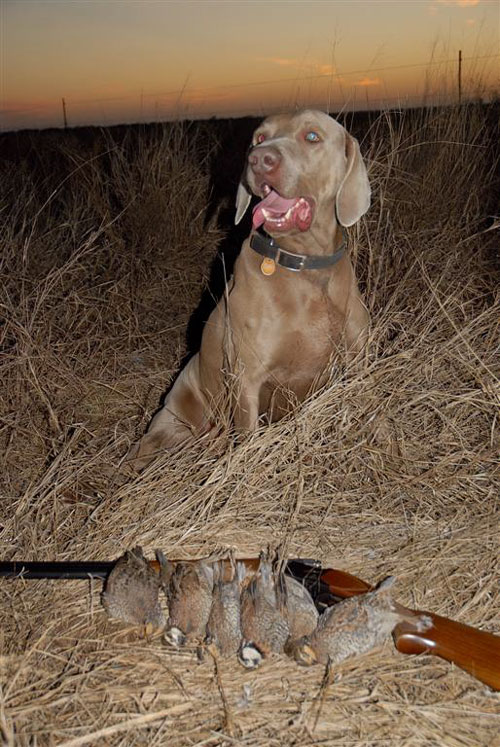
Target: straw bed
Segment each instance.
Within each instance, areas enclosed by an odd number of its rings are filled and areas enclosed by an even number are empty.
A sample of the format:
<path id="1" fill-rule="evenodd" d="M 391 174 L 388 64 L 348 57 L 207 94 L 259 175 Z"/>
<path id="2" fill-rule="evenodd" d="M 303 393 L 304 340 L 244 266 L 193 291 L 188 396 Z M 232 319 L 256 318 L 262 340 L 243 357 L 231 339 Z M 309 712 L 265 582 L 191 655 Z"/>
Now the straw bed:
<path id="1" fill-rule="evenodd" d="M 500 504 L 498 231 L 485 218 L 497 214 L 498 135 L 490 108 L 465 107 L 384 116 L 364 127 L 363 148 L 374 190 L 374 203 L 364 222 L 350 232 L 351 251 L 372 317 L 371 343 L 364 358 L 349 369 L 340 355 L 332 364 L 331 382 L 285 418 L 237 444 L 226 425 L 218 438 L 157 462 L 138 477 L 124 480 L 118 466 L 130 443 L 142 433 L 186 352 L 185 329 L 209 276 L 211 262 L 224 235 L 216 214 L 205 220 L 217 145 L 206 131 L 173 127 L 126 135 L 118 142 L 105 133 L 86 143 L 61 134 L 41 143 L 34 164 L 5 164 L 1 182 L 3 347 L 1 553 L 4 560 L 112 560 L 137 543 L 150 555 L 156 546 L 172 557 L 195 558 L 231 546 L 242 556 L 255 555 L 270 542 L 290 557 L 311 557 L 375 583 L 391 573 L 399 578 L 394 596 L 401 601 L 500 634 Z M 105 618 L 98 581 L 1 581 L 0 733 L 6 745 L 334 745 L 496 745 L 500 728 L 500 697 L 462 671 L 437 658 L 402 656 L 389 641 L 380 651 L 344 663 L 328 675 L 323 668 L 301 669 L 283 656 L 268 660 L 255 672 L 246 672 L 234 661 L 198 660 L 194 650 L 173 651 L 157 638 L 142 640 L 136 630 Z M 400 452 L 391 455 L 376 436 L 377 415 L 387 415 Z"/>

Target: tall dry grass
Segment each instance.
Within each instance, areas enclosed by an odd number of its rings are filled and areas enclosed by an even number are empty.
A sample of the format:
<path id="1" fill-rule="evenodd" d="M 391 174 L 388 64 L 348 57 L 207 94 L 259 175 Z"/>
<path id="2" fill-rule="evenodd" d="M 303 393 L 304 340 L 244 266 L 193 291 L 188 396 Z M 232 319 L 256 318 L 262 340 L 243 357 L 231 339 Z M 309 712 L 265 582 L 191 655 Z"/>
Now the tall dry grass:
<path id="1" fill-rule="evenodd" d="M 265 427 L 237 446 L 227 430 L 216 440 L 157 463 L 136 479 L 123 484 L 112 475 L 132 439 L 142 432 L 185 353 L 187 320 L 198 302 L 223 231 L 215 216 L 205 224 L 218 142 L 205 129 L 159 128 L 118 138 L 107 133 L 86 141 L 61 134 L 45 140 L 26 163 L 8 162 L 1 177 L 2 437 L 1 555 L 6 559 L 100 559 L 116 557 L 134 543 L 190 558 L 227 545 L 252 555 L 271 541 L 291 556 L 313 556 L 373 581 L 391 572 L 398 576 L 400 600 L 500 633 L 498 555 L 500 548 L 498 231 L 489 216 L 497 216 L 498 132 L 494 107 L 470 106 L 375 115 L 359 132 L 374 191 L 373 208 L 350 234 L 351 251 L 373 320 L 370 346 L 361 368 L 347 369 L 341 360 L 333 363 L 331 383 L 282 422 Z M 256 673 L 241 672 L 233 661 L 220 667 L 224 700 L 210 659 L 198 664 L 192 651 L 174 652 L 104 619 L 96 582 L 2 582 L 0 730 L 6 744 L 289 745 L 327 744 L 494 745 L 499 731 L 500 700 L 474 679 L 438 659 L 402 657 L 388 644 L 380 651 L 342 666 L 328 683 L 319 669 L 303 671 L 283 659 L 271 661 Z M 373 440 L 373 421 L 381 410 L 391 419 L 400 446 L 400 456 L 390 456 Z M 234 724 L 234 736 L 227 736 L 227 708 Z"/>

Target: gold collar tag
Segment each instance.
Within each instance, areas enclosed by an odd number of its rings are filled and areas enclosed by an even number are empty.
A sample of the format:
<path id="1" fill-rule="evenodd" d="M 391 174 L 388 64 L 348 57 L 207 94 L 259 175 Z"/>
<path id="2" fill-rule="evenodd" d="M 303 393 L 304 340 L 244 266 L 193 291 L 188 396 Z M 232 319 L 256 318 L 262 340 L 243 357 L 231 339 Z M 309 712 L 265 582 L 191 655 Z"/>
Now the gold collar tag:
<path id="1" fill-rule="evenodd" d="M 276 269 L 276 265 L 275 261 L 271 258 L 265 257 L 262 262 L 260 266 L 261 272 L 266 276 L 273 275 Z"/>

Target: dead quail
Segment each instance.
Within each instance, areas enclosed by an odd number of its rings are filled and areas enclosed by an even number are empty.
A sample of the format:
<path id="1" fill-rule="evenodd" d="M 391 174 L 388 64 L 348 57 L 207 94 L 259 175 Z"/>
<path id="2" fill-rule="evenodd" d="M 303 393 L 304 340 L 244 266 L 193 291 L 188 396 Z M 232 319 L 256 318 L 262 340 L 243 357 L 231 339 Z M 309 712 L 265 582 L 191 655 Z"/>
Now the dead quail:
<path id="1" fill-rule="evenodd" d="M 316 628 L 313 633 L 287 645 L 287 652 L 300 664 L 307 666 L 317 663 L 338 663 L 350 657 L 364 653 L 383 643 L 398 623 L 411 618 L 412 624 L 417 624 L 423 631 L 433 623 L 425 615 L 417 618 L 391 599 L 391 589 L 396 578 L 388 577 L 373 591 L 346 599 L 328 608 L 320 615 Z"/>
<path id="2" fill-rule="evenodd" d="M 204 638 L 212 601 L 213 579 L 213 569 L 211 564 L 206 561 L 178 562 L 168 584 L 168 597 L 169 616 L 165 638 L 168 642 L 176 646 L 183 646 L 188 639 Z"/>
<path id="3" fill-rule="evenodd" d="M 238 656 L 240 663 L 247 668 L 253 669 L 259 666 L 262 660 L 271 652 L 278 653 L 282 652 L 289 635 L 289 628 L 286 617 L 285 599 L 286 595 L 283 578 L 281 574 L 276 578 L 272 568 L 272 564 L 267 555 L 261 554 L 259 568 L 256 574 L 242 592 L 241 599 L 241 618 L 242 640 Z"/>
<path id="4" fill-rule="evenodd" d="M 232 554 L 230 558 L 232 576 L 230 580 L 224 580 L 224 562 L 222 561 L 214 564 L 214 586 L 211 610 L 207 625 L 207 643 L 213 643 L 223 657 L 228 657 L 237 653 L 241 642 L 240 588 L 240 584 L 246 573 L 245 567 L 242 563 L 236 564 Z"/>
<path id="5" fill-rule="evenodd" d="M 285 576 L 286 602 L 287 617 L 289 628 L 289 636 L 291 640 L 295 640 L 303 636 L 311 634 L 315 629 L 317 624 L 319 615 L 309 591 L 297 580 L 289 576 Z"/>
<path id="6" fill-rule="evenodd" d="M 143 555 L 142 548 L 138 547 L 126 552 L 117 562 L 108 577 L 102 597 L 102 603 L 109 615 L 129 623 L 146 626 L 147 632 L 153 632 L 148 629 L 160 628 L 165 625 L 165 619 L 158 598 L 160 583 L 159 577 Z"/>

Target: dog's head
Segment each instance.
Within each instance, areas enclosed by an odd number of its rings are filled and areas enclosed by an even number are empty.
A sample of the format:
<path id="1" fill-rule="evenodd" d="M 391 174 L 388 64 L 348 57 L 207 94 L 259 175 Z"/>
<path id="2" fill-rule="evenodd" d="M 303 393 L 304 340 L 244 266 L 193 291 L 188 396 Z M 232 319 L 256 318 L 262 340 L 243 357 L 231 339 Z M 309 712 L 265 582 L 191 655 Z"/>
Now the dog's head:
<path id="1" fill-rule="evenodd" d="M 361 156 L 358 143 L 342 126 L 328 115 L 320 111 L 307 110 L 293 114 L 282 114 L 269 117 L 254 132 L 245 170 L 237 193 L 235 222 L 239 223 L 247 209 L 253 194 L 262 199 L 253 210 L 253 227 L 262 226 L 271 235 L 308 231 L 315 221 L 336 218 L 342 226 L 351 226 L 368 210 L 370 203 L 370 189 L 366 169 Z"/>

